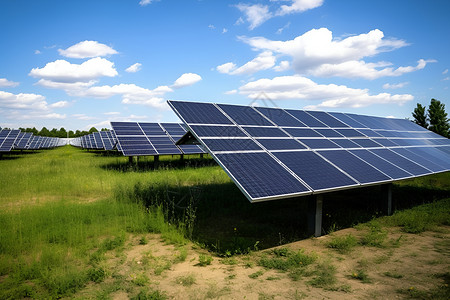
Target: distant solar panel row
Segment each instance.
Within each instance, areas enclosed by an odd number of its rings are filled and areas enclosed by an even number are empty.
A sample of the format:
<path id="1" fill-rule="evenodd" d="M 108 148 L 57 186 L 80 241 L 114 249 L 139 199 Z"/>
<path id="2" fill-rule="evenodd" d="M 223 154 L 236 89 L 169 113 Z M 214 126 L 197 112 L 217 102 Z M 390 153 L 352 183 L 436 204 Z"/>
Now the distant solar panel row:
<path id="1" fill-rule="evenodd" d="M 71 140 L 70 144 L 74 146 L 79 147 L 86 149 L 109 150 L 113 150 L 117 144 L 117 140 L 113 134 L 113 131 L 99 131 L 101 132 L 96 132 L 80 137 L 75 138 Z"/>
<path id="2" fill-rule="evenodd" d="M 205 153 L 203 149 L 197 145 L 188 145 L 180 146 L 175 145 L 176 141 L 180 139 L 187 131 L 180 124 L 174 123 L 154 123 L 132 122 L 110 122 L 118 141 L 118 145 L 125 156 L 165 155 L 180 154 L 190 154 Z"/>
<path id="3" fill-rule="evenodd" d="M 65 141 L 59 138 L 34 136 L 32 133 L 26 132 L 22 132 L 19 130 L 12 130 L 4 129 L 0 131 L 0 152 L 9 152 L 16 149 L 20 150 L 24 150 L 29 149 L 34 150 L 46 148 L 51 148 L 59 146 L 65 145 Z"/>
<path id="4" fill-rule="evenodd" d="M 401 179 L 446 171 L 450 170 L 450 141 L 407 120 L 375 117 L 351 114 L 242 106 L 178 101 L 169 101 L 170 106 L 185 123 L 191 132 L 205 147 L 244 193 L 250 201 L 261 201 L 349 188 L 364 185 L 379 184 Z"/>

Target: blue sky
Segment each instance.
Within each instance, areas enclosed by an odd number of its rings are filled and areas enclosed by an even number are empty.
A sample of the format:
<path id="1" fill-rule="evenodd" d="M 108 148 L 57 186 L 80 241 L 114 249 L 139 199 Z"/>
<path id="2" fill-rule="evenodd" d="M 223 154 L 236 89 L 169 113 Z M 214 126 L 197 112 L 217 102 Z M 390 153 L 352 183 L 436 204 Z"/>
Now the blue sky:
<path id="1" fill-rule="evenodd" d="M 440 99 L 450 111 L 450 55 L 450 1 L 443 1 L 277 0 L 256 1 L 180 0 L 65 1 L 51 0 L 42 1 L 2 0 L 0 4 L 1 45 L 0 52 L 0 127 L 22 127 L 82 129 L 109 127 L 109 121 L 177 122 L 177 118 L 165 102 L 169 99 L 249 105 L 253 104 L 291 108 L 346 112 L 403 118 L 410 117 L 417 102 L 427 106 L 432 98 Z"/>

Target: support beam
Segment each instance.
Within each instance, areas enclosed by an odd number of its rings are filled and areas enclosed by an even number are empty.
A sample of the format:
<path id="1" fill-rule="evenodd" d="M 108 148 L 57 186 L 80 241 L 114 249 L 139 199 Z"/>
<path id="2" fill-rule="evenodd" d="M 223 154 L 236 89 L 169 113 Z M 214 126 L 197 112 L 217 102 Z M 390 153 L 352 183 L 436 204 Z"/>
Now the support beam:
<path id="1" fill-rule="evenodd" d="M 382 186 L 382 191 L 381 206 L 383 213 L 389 216 L 392 215 L 393 211 L 392 210 L 392 183 L 389 183 Z"/>
<path id="2" fill-rule="evenodd" d="M 201 160 L 203 158 L 203 154 L 201 152 L 200 156 Z"/>
<path id="3" fill-rule="evenodd" d="M 180 156 L 180 160 L 182 161 L 184 159 L 184 155 L 182 153 Z"/>
<path id="4" fill-rule="evenodd" d="M 132 164 L 133 162 L 133 156 L 129 156 L 128 159 L 129 157 L 129 163 Z"/>
<path id="5" fill-rule="evenodd" d="M 308 233 L 317 237 L 321 236 L 322 232 L 322 215 L 323 199 L 323 195 L 319 194 L 320 195 L 313 196 L 309 199 L 308 200 Z"/>

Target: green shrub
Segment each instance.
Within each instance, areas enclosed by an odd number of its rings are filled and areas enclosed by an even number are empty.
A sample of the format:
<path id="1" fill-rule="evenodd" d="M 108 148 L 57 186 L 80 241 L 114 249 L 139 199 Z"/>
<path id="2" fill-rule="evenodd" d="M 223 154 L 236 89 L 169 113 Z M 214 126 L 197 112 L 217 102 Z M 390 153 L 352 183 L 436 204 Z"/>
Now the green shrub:
<path id="1" fill-rule="evenodd" d="M 340 253 L 343 254 L 350 252 L 358 243 L 356 238 L 351 234 L 349 234 L 345 236 L 335 236 L 331 238 L 331 240 L 326 243 L 326 247 L 334 249 Z"/>

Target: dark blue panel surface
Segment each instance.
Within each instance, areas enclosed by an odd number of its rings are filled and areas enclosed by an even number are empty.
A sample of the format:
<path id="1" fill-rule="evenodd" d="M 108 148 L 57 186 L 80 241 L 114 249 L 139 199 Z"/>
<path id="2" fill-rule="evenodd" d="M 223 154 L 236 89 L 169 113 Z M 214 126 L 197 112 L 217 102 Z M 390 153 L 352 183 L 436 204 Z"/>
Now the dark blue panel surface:
<path id="1" fill-rule="evenodd" d="M 412 174 L 417 176 L 420 175 L 428 174 L 431 172 L 430 171 L 415 163 L 403 157 L 388 149 L 372 149 L 368 151 L 370 151 L 379 156 L 385 159 L 406 171 Z"/>
<path id="2" fill-rule="evenodd" d="M 305 149 L 307 148 L 296 140 L 292 139 L 258 139 L 257 141 L 263 145 L 267 150 L 290 150 L 301 149 Z"/>
<path id="3" fill-rule="evenodd" d="M 187 123 L 192 124 L 232 124 L 232 122 L 220 111 L 212 104 L 208 103 L 182 102 L 184 101 L 168 101 L 169 104 L 178 112 Z"/>
<path id="4" fill-rule="evenodd" d="M 319 156 L 313 152 L 307 151 L 298 151 L 296 152 L 278 152 L 274 154 L 277 158 L 296 174 L 310 186 L 315 191 L 319 190 L 336 188 L 346 186 L 356 185 L 357 183 Z"/>
<path id="5" fill-rule="evenodd" d="M 158 123 L 138 123 L 139 125 L 147 136 L 160 135 L 166 135 L 166 134 L 162 129 Z"/>
<path id="6" fill-rule="evenodd" d="M 192 130 L 200 137 L 246 137 L 247 135 L 240 129 L 236 126 L 209 126 L 193 125 L 195 126 L 191 126 Z"/>
<path id="7" fill-rule="evenodd" d="M 347 115 L 343 113 L 339 113 L 331 112 L 329 114 L 333 116 L 349 126 L 355 128 L 366 128 L 368 127 L 358 122 Z"/>
<path id="8" fill-rule="evenodd" d="M 401 155 L 430 170 L 434 172 L 440 172 L 445 170 L 446 168 L 435 163 L 424 157 L 418 153 L 413 150 L 414 148 L 405 149 L 403 148 L 397 148 L 391 150 Z"/>
<path id="9" fill-rule="evenodd" d="M 310 192 L 307 188 L 290 173 L 271 157 L 266 153 L 236 153 L 234 154 L 217 154 L 216 157 L 231 175 L 235 182 L 243 188 L 252 199 L 274 196 L 284 196 L 282 195 Z"/>
<path id="10" fill-rule="evenodd" d="M 322 137 L 319 133 L 312 129 L 308 128 L 282 128 L 289 134 L 294 137 Z"/>
<path id="11" fill-rule="evenodd" d="M 210 150 L 215 152 L 218 151 L 249 151 L 262 150 L 262 148 L 256 144 L 253 140 L 249 139 L 204 139 L 203 141 Z"/>
<path id="12" fill-rule="evenodd" d="M 367 129 L 359 129 L 357 130 L 366 136 L 369 137 L 373 138 L 371 137 L 382 137 L 382 135 L 373 130 Z"/>
<path id="13" fill-rule="evenodd" d="M 362 138 L 360 139 L 351 139 L 351 140 L 359 145 L 364 148 L 371 148 L 382 147 L 381 145 L 377 143 L 370 139 L 366 138 Z"/>
<path id="14" fill-rule="evenodd" d="M 312 149 L 323 149 L 340 148 L 340 147 L 331 141 L 326 139 L 297 139 Z"/>
<path id="15" fill-rule="evenodd" d="M 374 154 L 367 150 L 363 149 L 357 150 L 350 150 L 351 153 L 357 156 L 366 162 L 370 164 L 379 170 L 393 179 L 398 179 L 407 178 L 412 176 L 412 174 L 407 172 L 404 170 Z"/>
<path id="16" fill-rule="evenodd" d="M 305 111 L 297 110 L 286 110 L 287 112 L 299 120 L 306 125 L 310 127 L 329 127 L 306 112 Z"/>
<path id="17" fill-rule="evenodd" d="M 449 170 L 450 170 L 450 147 L 412 147 L 414 148 L 409 148 L 408 150 L 413 152 L 426 158 L 431 160 L 435 163 L 444 167 Z"/>
<path id="18" fill-rule="evenodd" d="M 338 137 L 340 138 L 344 136 L 340 134 L 336 131 L 332 129 L 322 129 L 318 128 L 320 129 L 314 129 L 323 136 L 329 138 Z"/>
<path id="19" fill-rule="evenodd" d="M 244 130 L 249 134 L 254 137 L 288 137 L 288 135 L 278 128 L 274 127 L 243 127 Z"/>
<path id="20" fill-rule="evenodd" d="M 338 132 L 345 137 L 351 138 L 358 137 L 364 137 L 364 135 L 356 130 L 354 129 L 350 129 L 351 128 L 347 129 L 336 129 L 337 133 Z"/>
<path id="21" fill-rule="evenodd" d="M 327 159 L 332 163 L 344 171 L 352 177 L 362 184 L 373 183 L 377 182 L 388 181 L 392 179 L 374 168 L 349 152 L 345 150 L 329 150 L 327 151 L 319 151 L 319 154 L 323 156 Z"/>
<path id="22" fill-rule="evenodd" d="M 350 127 L 329 114 L 325 112 L 319 111 L 307 111 L 307 113 L 308 113 L 323 123 L 330 127 L 337 128 L 344 127 Z"/>
<path id="23" fill-rule="evenodd" d="M 361 146 L 349 140 L 349 139 L 344 138 L 342 139 L 329 139 L 333 142 L 343 148 L 348 148 L 346 149 L 353 148 L 361 148 Z"/>
<path id="24" fill-rule="evenodd" d="M 251 125 L 270 126 L 274 125 L 251 107 L 247 106 L 227 105 L 219 104 L 218 106 L 230 117 L 239 125 Z"/>
<path id="25" fill-rule="evenodd" d="M 399 145 L 389 139 L 385 138 L 373 138 L 372 140 L 377 143 L 385 147 L 392 147 L 397 146 Z"/>
<path id="26" fill-rule="evenodd" d="M 306 127 L 306 125 L 302 123 L 281 109 L 269 108 L 259 107 L 255 107 L 255 110 L 256 109 L 263 114 L 273 122 L 279 126 L 294 127 Z"/>

